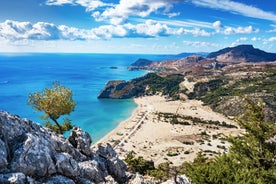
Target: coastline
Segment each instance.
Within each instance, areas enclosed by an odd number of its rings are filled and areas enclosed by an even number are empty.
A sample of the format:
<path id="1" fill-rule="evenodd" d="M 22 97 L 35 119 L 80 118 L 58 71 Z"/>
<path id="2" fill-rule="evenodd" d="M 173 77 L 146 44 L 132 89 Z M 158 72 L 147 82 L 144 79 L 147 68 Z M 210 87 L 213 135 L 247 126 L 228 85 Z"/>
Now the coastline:
<path id="1" fill-rule="evenodd" d="M 146 159 L 153 160 L 156 165 L 168 161 L 176 165 L 180 165 L 185 161 L 193 161 L 194 159 L 200 151 L 211 157 L 219 153 L 226 152 L 229 145 L 229 143 L 225 141 L 225 136 L 233 135 L 234 136 L 240 134 L 243 130 L 236 128 L 229 128 L 199 123 L 192 123 L 189 125 L 173 124 L 169 123 L 166 119 L 158 117 L 157 113 L 169 113 L 192 117 L 199 118 L 205 121 L 214 121 L 225 122 L 232 125 L 238 125 L 234 121 L 229 119 L 221 114 L 215 112 L 207 106 L 203 106 L 201 101 L 193 100 L 184 100 L 170 101 L 161 96 L 156 95 L 154 96 L 149 96 L 134 98 L 137 107 L 129 118 L 122 122 L 114 129 L 93 145 L 110 143 L 112 145 L 118 154 L 119 157 L 124 158 L 127 153 L 131 151 L 135 152 L 137 156 L 142 156 Z"/>

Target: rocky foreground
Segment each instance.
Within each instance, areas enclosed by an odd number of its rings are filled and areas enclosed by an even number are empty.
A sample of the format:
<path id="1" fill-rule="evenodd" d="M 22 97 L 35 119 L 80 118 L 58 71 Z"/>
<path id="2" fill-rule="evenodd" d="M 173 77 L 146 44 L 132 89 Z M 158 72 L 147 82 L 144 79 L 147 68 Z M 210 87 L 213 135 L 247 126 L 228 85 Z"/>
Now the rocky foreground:
<path id="1" fill-rule="evenodd" d="M 116 157 L 116 154 L 110 145 L 98 147 L 94 153 L 90 147 L 92 142 L 89 134 L 76 127 L 73 130 L 68 139 L 29 120 L 25 119 L 20 119 L 18 116 L 9 114 L 0 110 L 0 183 L 45 183 L 49 184 L 56 183 L 64 183 L 68 184 L 79 183 L 87 184 L 92 183 L 125 183 L 128 178 L 125 172 L 127 168 L 124 162 Z"/>

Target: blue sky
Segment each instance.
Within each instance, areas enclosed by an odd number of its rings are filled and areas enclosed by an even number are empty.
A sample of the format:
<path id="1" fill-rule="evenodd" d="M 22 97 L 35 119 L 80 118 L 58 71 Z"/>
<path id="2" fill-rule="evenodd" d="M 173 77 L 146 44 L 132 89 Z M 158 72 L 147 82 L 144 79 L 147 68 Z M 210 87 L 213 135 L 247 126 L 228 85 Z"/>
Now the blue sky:
<path id="1" fill-rule="evenodd" d="M 276 0 L 270 0 L 0 0 L 0 52 L 60 52 L 119 53 L 144 53 L 175 54 L 183 52 L 210 52 L 226 47 L 242 44 L 252 44 L 257 48 L 270 52 L 276 52 Z"/>

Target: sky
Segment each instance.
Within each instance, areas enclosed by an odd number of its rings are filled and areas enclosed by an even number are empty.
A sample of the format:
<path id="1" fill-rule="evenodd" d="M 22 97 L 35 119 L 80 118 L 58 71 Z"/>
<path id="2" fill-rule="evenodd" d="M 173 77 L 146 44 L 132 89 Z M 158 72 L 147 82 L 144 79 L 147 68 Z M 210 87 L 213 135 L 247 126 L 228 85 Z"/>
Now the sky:
<path id="1" fill-rule="evenodd" d="M 216 51 L 225 47 L 231 47 L 242 44 L 251 44 L 255 47 L 270 52 L 276 52 L 276 0 L 0 0 L 0 52 L 51 52 L 74 53 L 128 53 L 151 54 L 174 54 L 186 52 L 209 52 Z"/>

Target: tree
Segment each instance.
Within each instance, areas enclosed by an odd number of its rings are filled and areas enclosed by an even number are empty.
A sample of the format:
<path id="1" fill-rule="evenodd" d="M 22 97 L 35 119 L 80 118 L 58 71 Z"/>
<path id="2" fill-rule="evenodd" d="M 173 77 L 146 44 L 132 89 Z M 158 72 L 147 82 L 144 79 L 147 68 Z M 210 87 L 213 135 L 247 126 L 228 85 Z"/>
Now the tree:
<path id="1" fill-rule="evenodd" d="M 45 112 L 45 116 L 46 118 L 50 118 L 55 124 L 56 125 L 52 125 L 49 121 L 46 123 L 46 127 L 50 128 L 57 132 L 57 133 L 61 134 L 65 131 L 70 130 L 72 127 L 71 123 L 69 119 L 66 119 L 62 125 L 59 124 L 57 120 L 61 116 L 67 114 L 69 115 L 74 109 L 75 105 L 76 105 L 72 98 L 72 91 L 64 86 L 63 86 L 58 82 L 54 82 L 52 88 L 46 88 L 41 92 L 36 92 L 32 94 L 29 95 L 28 104 L 32 105 L 34 109 Z"/>

